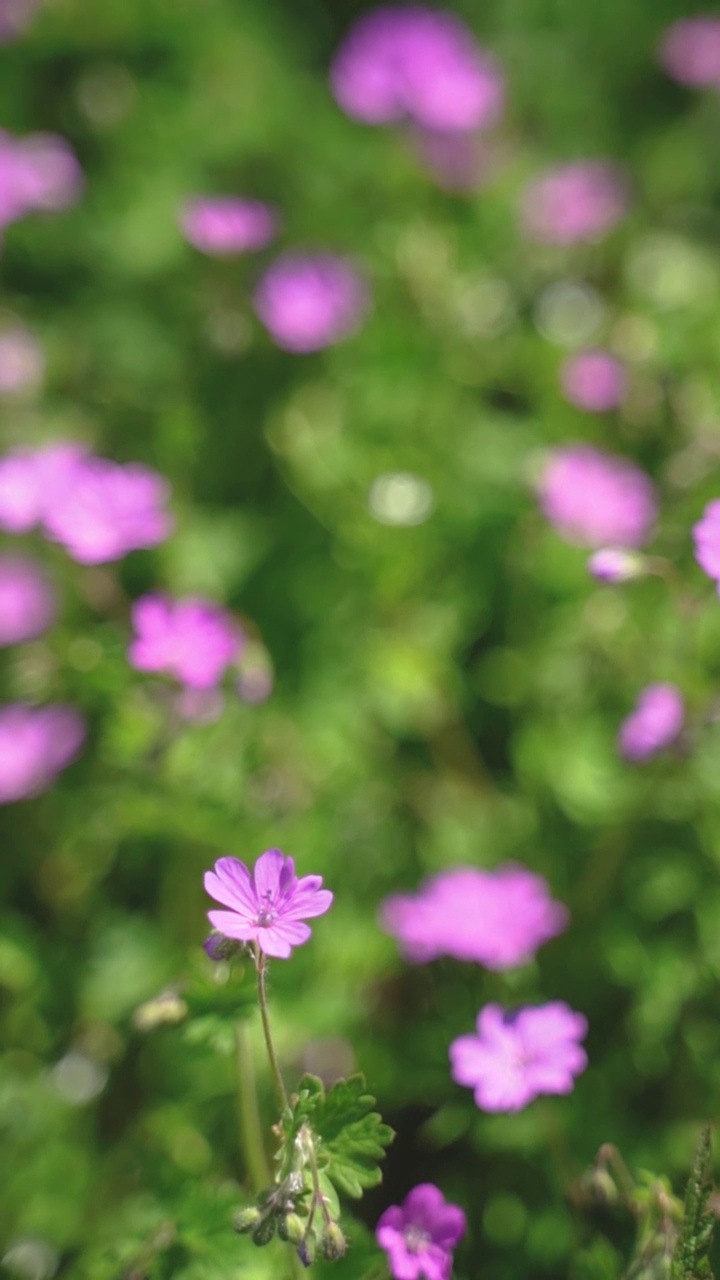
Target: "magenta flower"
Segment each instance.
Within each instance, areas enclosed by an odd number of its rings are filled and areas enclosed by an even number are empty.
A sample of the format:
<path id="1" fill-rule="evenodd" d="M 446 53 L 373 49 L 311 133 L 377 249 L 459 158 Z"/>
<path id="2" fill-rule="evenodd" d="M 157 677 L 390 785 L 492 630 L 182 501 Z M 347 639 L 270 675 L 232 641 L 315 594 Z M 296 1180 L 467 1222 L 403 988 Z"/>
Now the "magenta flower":
<path id="1" fill-rule="evenodd" d="M 371 126 L 392 123 L 407 117 L 426 129 L 471 131 L 495 122 L 501 113 L 504 96 L 504 80 L 495 60 L 479 48 L 465 26 L 454 15 L 418 5 L 382 7 L 359 18 L 335 56 L 330 75 L 332 91 L 343 112 Z"/>
<path id="2" fill-rule="evenodd" d="M 659 62 L 673 79 L 691 88 L 720 88 L 720 16 L 708 14 L 678 20 L 667 29 L 662 40 L 659 51 Z"/>
<path id="3" fill-rule="evenodd" d="M 23 704 L 10 704 L 0 708 L 0 804 L 6 804 L 34 796 L 47 789 L 52 783 L 56 775 L 75 758 L 84 739 L 85 731 L 83 721 L 75 710 L 68 706 L 54 705 L 36 708 Z"/>
<path id="4" fill-rule="evenodd" d="M 693 535 L 695 547 L 695 559 L 708 576 L 715 580 L 720 595 L 720 500 L 713 500 L 705 507 L 702 517 L 693 527 Z"/>
<path id="5" fill-rule="evenodd" d="M 55 595 L 42 569 L 34 561 L 24 557 L 0 554 L 0 647 L 24 642 L 42 634 L 53 622 L 56 611 Z"/>
<path id="6" fill-rule="evenodd" d="M 643 762 L 673 743 L 682 731 L 685 715 L 684 703 L 681 693 L 675 685 L 668 683 L 660 683 L 647 686 L 640 694 L 634 709 L 621 725 L 618 737 L 618 747 L 622 755 L 633 762 Z"/>
<path id="7" fill-rule="evenodd" d="M 562 1000 L 541 1006 L 525 1007 L 510 1013 L 496 1004 L 485 1005 L 478 1014 L 476 1034 L 459 1037 L 450 1046 L 451 1074 L 457 1083 L 474 1089 L 475 1102 L 480 1109 L 491 1112 L 509 1112 L 521 1110 L 539 1095 L 571 1093 L 575 1077 L 587 1066 L 587 1055 L 579 1043 L 588 1031 L 585 1016 L 572 1011 Z"/>
<path id="8" fill-rule="evenodd" d="M 644 575 L 647 568 L 647 563 L 643 556 L 637 553 L 618 548 L 606 547 L 595 551 L 589 558 L 587 567 L 592 576 L 599 582 L 614 584 L 626 582 Z"/>
<path id="9" fill-rule="evenodd" d="M 289 958 L 293 947 L 308 940 L 312 932 L 304 920 L 324 914 L 332 904 L 333 894 L 322 887 L 322 876 L 312 875 L 298 879 L 295 875 L 293 858 L 284 856 L 279 849 L 270 849 L 259 856 L 252 874 L 240 860 L 225 856 L 216 862 L 215 870 L 205 873 L 204 883 L 207 894 L 231 910 L 207 912 L 212 926 L 226 937 L 246 942 L 254 942 L 265 955 L 283 958 Z"/>
<path id="10" fill-rule="evenodd" d="M 38 0 L 0 0 L 0 44 L 10 43 L 19 37 L 28 26 L 38 7 Z"/>
<path id="11" fill-rule="evenodd" d="M 566 908 L 551 898 L 546 881 L 519 865 L 507 864 L 493 871 L 470 868 L 459 868 L 437 874 L 426 881 L 416 895 L 393 895 L 385 901 L 381 910 L 381 922 L 384 929 L 397 938 L 404 955 L 412 962 L 424 963 L 443 955 L 477 963 L 491 970 L 504 970 L 530 962 L 539 946 L 566 929 L 568 917 Z"/>
<path id="12" fill-rule="evenodd" d="M 0 131 L 0 228 L 37 211 L 60 211 L 73 204 L 79 197 L 83 183 L 83 175 L 73 151 L 63 138 L 50 134 L 33 134 L 19 139 L 4 131 Z"/>
<path id="13" fill-rule="evenodd" d="M 345 260 L 330 254 L 299 255 L 287 253 L 276 260 L 259 282 L 255 294 L 255 309 L 260 319 L 278 346 L 293 353 L 313 352 L 333 344 L 349 336 L 357 330 L 369 307 L 369 292 L 364 282 Z"/>
<path id="14" fill-rule="evenodd" d="M 42 382 L 45 362 L 42 348 L 32 333 L 26 329 L 18 326 L 0 333 L 0 395 L 15 395 L 35 388 Z"/>
<path id="15" fill-rule="evenodd" d="M 583 444 L 576 444 L 557 449 L 551 453 L 539 483 L 539 500 L 544 514 L 560 535 L 570 542 L 591 547 L 611 546 L 629 548 L 640 546 L 650 537 L 657 512 L 654 488 L 645 474 L 627 460 Z"/>
<path id="16" fill-rule="evenodd" d="M 530 183 L 523 194 L 521 213 L 524 232 L 531 239 L 544 243 L 563 245 L 600 238 L 618 223 L 626 211 L 627 195 L 625 184 L 616 170 L 608 163 L 597 161 L 580 161 L 553 169 Z"/>
<path id="17" fill-rule="evenodd" d="M 627 388 L 627 377 L 622 363 L 609 352 L 599 349 L 580 352 L 567 358 L 561 368 L 561 385 L 566 399 L 576 407 L 587 412 L 601 413 L 616 409 L 623 399 Z"/>
<path id="18" fill-rule="evenodd" d="M 20 534 L 28 531 L 44 521 L 46 513 L 55 497 L 68 491 L 76 468 L 85 455 L 81 446 L 71 442 L 61 442 L 32 450 L 20 448 L 0 459 L 0 528 L 9 533 Z"/>
<path id="19" fill-rule="evenodd" d="M 260 201 L 230 196 L 195 197 L 186 201 L 180 213 L 179 225 L 187 241 L 202 253 L 221 256 L 234 255 L 262 249 L 276 237 L 279 219 L 273 209 Z"/>
<path id="20" fill-rule="evenodd" d="M 82 564 L 98 564 L 120 559 L 132 550 L 152 547 L 167 539 L 174 525 L 165 508 L 170 492 L 167 481 L 155 472 L 139 464 L 120 464 L 101 458 L 89 457 L 80 461 L 73 469 L 66 489 L 57 488 L 50 496 L 43 518 L 44 527 L 50 537 L 61 544 L 72 558 Z"/>
<path id="21" fill-rule="evenodd" d="M 460 1207 L 445 1201 L 443 1194 L 433 1183 L 418 1184 L 411 1190 L 401 1206 L 391 1206 L 382 1215 L 377 1225 L 376 1236 L 379 1246 L 387 1252 L 390 1273 L 397 1280 L 450 1280 L 453 1250 L 466 1232 L 466 1216 Z"/>
<path id="22" fill-rule="evenodd" d="M 128 652 L 130 664 L 138 670 L 145 672 L 162 672 L 175 677 L 181 684 L 192 690 L 210 690 L 220 682 L 226 670 L 239 654 L 243 641 L 242 633 L 228 612 L 211 602 L 193 598 L 175 600 L 167 596 L 153 594 L 141 597 L 132 607 L 132 621 L 136 633 Z"/>

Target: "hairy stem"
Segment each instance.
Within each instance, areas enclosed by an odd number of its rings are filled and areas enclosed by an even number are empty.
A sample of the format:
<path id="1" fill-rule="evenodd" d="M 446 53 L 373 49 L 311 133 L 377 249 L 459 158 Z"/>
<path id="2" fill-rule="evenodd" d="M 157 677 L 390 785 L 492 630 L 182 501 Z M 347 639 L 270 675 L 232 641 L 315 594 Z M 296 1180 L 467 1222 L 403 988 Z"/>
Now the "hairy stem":
<path id="1" fill-rule="evenodd" d="M 272 1074 L 282 1111 L 289 1109 L 289 1101 L 280 1070 L 269 1023 L 266 986 L 267 961 L 265 956 L 255 943 L 255 959 L 257 975 L 257 991 L 265 1041 Z"/>
<path id="2" fill-rule="evenodd" d="M 258 1106 L 255 1073 L 251 1047 L 245 1023 L 237 1023 L 235 1029 L 236 1056 L 238 1079 L 238 1114 L 241 1145 L 253 1189 L 257 1193 L 264 1190 L 271 1183 L 271 1175 L 266 1158 L 262 1127 Z"/>

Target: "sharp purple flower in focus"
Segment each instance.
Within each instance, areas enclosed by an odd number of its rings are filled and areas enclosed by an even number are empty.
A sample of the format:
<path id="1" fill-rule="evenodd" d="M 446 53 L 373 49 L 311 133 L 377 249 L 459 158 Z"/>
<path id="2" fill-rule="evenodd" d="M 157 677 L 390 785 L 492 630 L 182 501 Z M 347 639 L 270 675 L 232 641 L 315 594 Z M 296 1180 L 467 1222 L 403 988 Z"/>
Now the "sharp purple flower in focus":
<path id="1" fill-rule="evenodd" d="M 484 1006 L 478 1014 L 475 1034 L 459 1037 L 450 1046 L 451 1075 L 457 1083 L 472 1088 L 477 1107 L 488 1112 L 518 1112 L 541 1094 L 568 1094 L 573 1090 L 575 1078 L 587 1066 L 587 1056 L 580 1043 L 587 1033 L 587 1020 L 561 1000 L 535 1007 L 524 1007 L 510 1013 L 495 1003 Z"/>
<path id="2" fill-rule="evenodd" d="M 460 1207 L 446 1201 L 440 1189 L 430 1182 L 414 1186 L 400 1206 L 392 1205 L 381 1215 L 376 1228 L 376 1237 L 379 1245 L 387 1254 L 390 1273 L 395 1280 L 448 1280 L 452 1270 L 453 1250 L 465 1234 L 467 1227 L 465 1214 Z"/>
<path id="3" fill-rule="evenodd" d="M 469 868 L 459 868 L 430 877 L 415 895 L 393 895 L 384 902 L 381 912 L 381 922 L 385 930 L 396 937 L 405 956 L 415 963 L 427 962 L 443 955 L 477 963 L 491 970 L 504 970 L 530 962 L 540 945 L 562 932 L 567 927 L 568 913 L 563 905 L 553 900 L 543 878 L 518 865 L 508 864 L 492 871 Z"/>
<path id="4" fill-rule="evenodd" d="M 295 875 L 294 861 L 277 849 L 270 849 L 259 857 L 252 873 L 240 860 L 227 856 L 216 861 L 214 870 L 206 873 L 204 879 L 205 891 L 226 910 L 212 910 L 207 914 L 211 924 L 223 936 L 245 942 L 255 942 L 264 955 L 280 958 L 289 958 L 293 947 L 308 941 L 311 931 L 305 920 L 319 916 L 328 911 L 333 901 L 333 893 L 322 887 L 322 876 L 312 875 L 299 878 Z"/>

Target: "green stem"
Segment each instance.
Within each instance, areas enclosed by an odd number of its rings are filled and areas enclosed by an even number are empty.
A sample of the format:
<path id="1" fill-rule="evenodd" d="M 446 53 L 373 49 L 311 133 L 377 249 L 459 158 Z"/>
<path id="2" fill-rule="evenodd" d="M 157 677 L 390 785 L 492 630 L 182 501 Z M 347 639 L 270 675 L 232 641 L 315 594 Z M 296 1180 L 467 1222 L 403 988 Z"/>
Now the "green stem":
<path id="1" fill-rule="evenodd" d="M 258 1194 L 271 1184 L 271 1175 L 266 1158 L 261 1121 L 258 1106 L 255 1073 L 251 1047 L 244 1022 L 235 1026 L 236 1057 L 238 1076 L 238 1113 L 241 1144 L 253 1189 Z"/>
<path id="2" fill-rule="evenodd" d="M 267 964 L 265 956 L 255 943 L 255 959 L 257 975 L 257 992 L 263 1027 L 264 1036 L 272 1074 L 282 1111 L 289 1109 L 289 1100 L 281 1074 L 269 1024 L 266 985 L 266 978 Z"/>

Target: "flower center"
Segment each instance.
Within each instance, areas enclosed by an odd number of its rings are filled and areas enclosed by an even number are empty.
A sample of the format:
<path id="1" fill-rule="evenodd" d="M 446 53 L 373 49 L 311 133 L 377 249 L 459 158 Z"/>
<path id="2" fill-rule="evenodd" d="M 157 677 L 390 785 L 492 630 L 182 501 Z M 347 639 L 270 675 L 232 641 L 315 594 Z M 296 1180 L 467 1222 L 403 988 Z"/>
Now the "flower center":
<path id="1" fill-rule="evenodd" d="M 276 918 L 276 912 L 268 906 L 266 906 L 259 912 L 256 918 L 256 924 L 261 927 L 266 927 L 272 924 Z"/>
<path id="2" fill-rule="evenodd" d="M 406 1247 L 409 1253 L 413 1254 L 417 1254 L 425 1250 L 430 1241 L 430 1237 L 428 1233 L 424 1231 L 416 1225 L 411 1225 L 405 1230 L 404 1235 Z"/>

